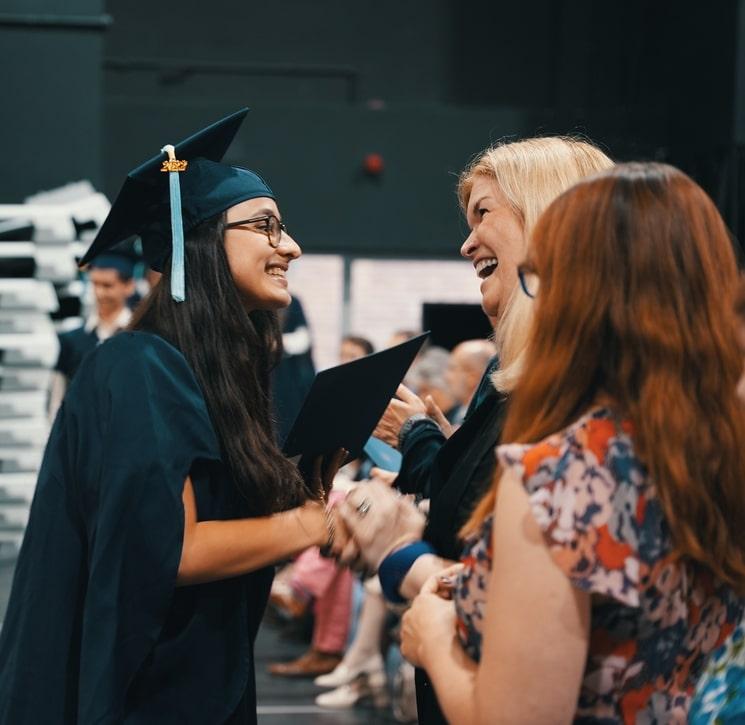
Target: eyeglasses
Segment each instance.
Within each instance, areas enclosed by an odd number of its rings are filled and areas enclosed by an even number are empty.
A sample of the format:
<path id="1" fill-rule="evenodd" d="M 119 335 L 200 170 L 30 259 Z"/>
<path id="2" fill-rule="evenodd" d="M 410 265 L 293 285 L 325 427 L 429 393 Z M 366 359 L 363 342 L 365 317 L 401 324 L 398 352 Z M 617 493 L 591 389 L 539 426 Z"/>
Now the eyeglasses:
<path id="1" fill-rule="evenodd" d="M 288 234 L 287 229 L 284 223 L 279 220 L 276 216 L 270 214 L 239 221 L 231 222 L 225 225 L 226 228 L 241 228 L 247 225 L 254 225 L 254 228 L 246 229 L 250 231 L 266 233 L 270 246 L 274 248 L 279 247 L 282 238 L 282 234 Z"/>
<path id="2" fill-rule="evenodd" d="M 518 267 L 517 271 L 521 287 L 523 291 L 529 298 L 534 299 L 538 293 L 540 282 L 538 275 L 529 264 L 523 264 Z"/>

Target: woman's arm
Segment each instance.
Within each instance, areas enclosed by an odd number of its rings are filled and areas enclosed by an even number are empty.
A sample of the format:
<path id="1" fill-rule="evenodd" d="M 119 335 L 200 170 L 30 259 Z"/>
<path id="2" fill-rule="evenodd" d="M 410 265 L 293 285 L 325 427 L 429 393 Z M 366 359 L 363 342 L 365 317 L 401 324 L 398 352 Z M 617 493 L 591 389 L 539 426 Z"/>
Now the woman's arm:
<path id="1" fill-rule="evenodd" d="M 439 599 L 427 586 L 412 608 L 409 630 L 414 630 L 404 649 L 428 671 L 443 711 L 449 720 L 461 723 L 567 723 L 573 720 L 587 656 L 590 624 L 590 595 L 577 590 L 553 561 L 540 529 L 530 512 L 528 498 L 520 480 L 513 472 L 507 472 L 499 482 L 495 510 L 492 566 L 484 623 L 482 657 L 478 668 L 467 658 L 454 634 L 452 604 Z"/>
<path id="2" fill-rule="evenodd" d="M 401 582 L 399 588 L 399 592 L 402 597 L 408 600 L 412 600 L 420 591 L 425 583 L 431 576 L 435 575 L 455 563 L 434 554 L 424 554 L 418 557 Z"/>
<path id="3" fill-rule="evenodd" d="M 300 507 L 270 516 L 256 518 L 219 521 L 197 521 L 196 502 L 191 480 L 186 478 L 183 495 L 185 522 L 183 547 L 176 585 L 192 585 L 242 575 L 296 554 L 313 545 L 321 546 L 327 543 L 328 534 L 323 506 L 318 502 L 310 501 Z"/>

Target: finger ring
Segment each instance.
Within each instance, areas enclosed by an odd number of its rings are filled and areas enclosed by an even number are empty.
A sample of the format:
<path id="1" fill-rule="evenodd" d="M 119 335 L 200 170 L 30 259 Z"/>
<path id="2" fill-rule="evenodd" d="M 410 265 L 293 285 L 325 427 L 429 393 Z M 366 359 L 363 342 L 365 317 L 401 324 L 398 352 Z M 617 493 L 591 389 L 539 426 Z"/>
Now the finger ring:
<path id="1" fill-rule="evenodd" d="M 371 503 L 368 499 L 364 499 L 357 505 L 356 509 L 360 517 L 363 517 L 367 514 L 371 507 Z"/>

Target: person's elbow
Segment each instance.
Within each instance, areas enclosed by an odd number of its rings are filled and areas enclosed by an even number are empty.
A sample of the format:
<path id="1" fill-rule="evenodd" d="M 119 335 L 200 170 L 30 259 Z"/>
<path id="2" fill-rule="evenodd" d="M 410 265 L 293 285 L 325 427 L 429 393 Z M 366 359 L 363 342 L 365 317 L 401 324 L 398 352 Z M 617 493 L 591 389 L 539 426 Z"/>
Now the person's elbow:
<path id="1" fill-rule="evenodd" d="M 203 567 L 201 561 L 196 540 L 196 536 L 195 527 L 186 527 L 184 534 L 182 549 L 176 580 L 176 586 L 185 586 L 197 584 L 205 581 Z"/>

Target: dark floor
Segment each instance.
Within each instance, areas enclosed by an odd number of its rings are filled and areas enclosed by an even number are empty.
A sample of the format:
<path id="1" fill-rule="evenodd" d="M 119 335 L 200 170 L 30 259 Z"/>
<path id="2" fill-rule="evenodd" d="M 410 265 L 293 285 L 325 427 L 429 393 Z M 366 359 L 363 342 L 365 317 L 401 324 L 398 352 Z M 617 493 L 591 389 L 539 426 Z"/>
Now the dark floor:
<path id="1" fill-rule="evenodd" d="M 265 622 L 260 631 L 256 646 L 256 664 L 259 722 L 263 725 L 284 725 L 290 722 L 294 725 L 360 725 L 364 724 L 387 725 L 396 722 L 392 716 L 390 710 L 379 711 L 363 705 L 352 709 L 335 711 L 321 709 L 314 705 L 314 696 L 322 691 L 314 686 L 311 679 L 289 679 L 272 677 L 267 672 L 267 663 L 275 661 L 289 660 L 305 651 L 307 644 L 297 631 L 292 635 L 275 623 Z M 0 622 L 4 614 L 11 585 L 12 567 L 10 562 L 0 559 Z"/>
<path id="2" fill-rule="evenodd" d="M 305 651 L 308 645 L 298 637 L 284 636 L 284 631 L 270 620 L 262 625 L 256 644 L 256 670 L 259 722 L 265 725 L 280 725 L 291 721 L 300 725 L 334 725 L 343 723 L 351 725 L 374 724 L 386 725 L 396 722 L 389 710 L 376 710 L 371 706 L 359 706 L 352 709 L 335 711 L 318 708 L 314 704 L 314 697 L 323 690 L 313 685 L 312 679 L 297 679 L 279 678 L 268 675 L 266 669 L 269 662 L 289 660 Z"/>

